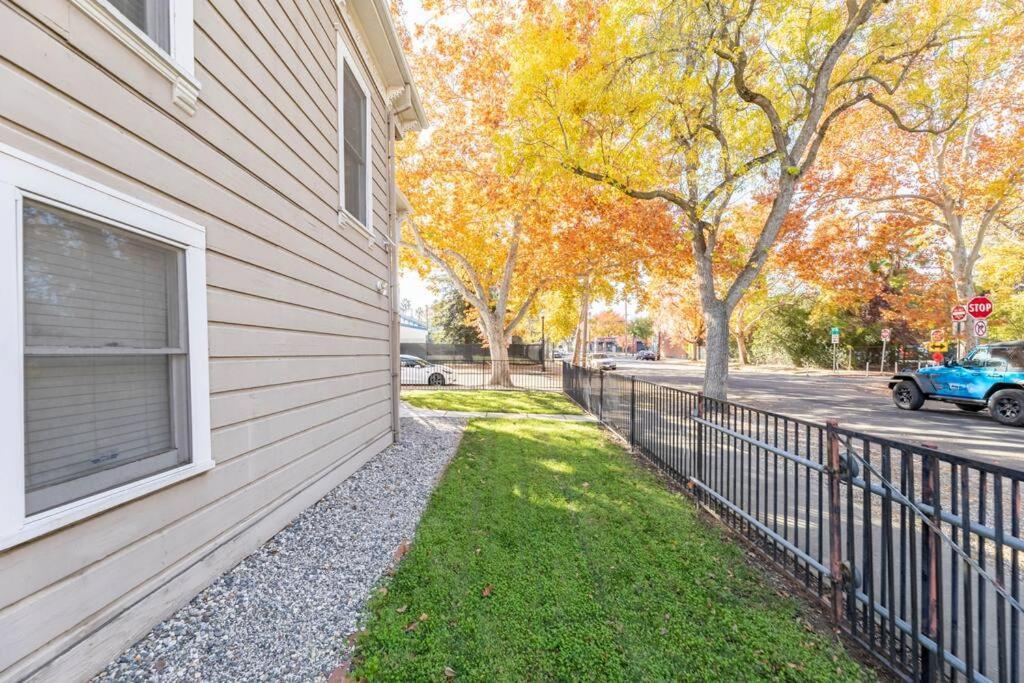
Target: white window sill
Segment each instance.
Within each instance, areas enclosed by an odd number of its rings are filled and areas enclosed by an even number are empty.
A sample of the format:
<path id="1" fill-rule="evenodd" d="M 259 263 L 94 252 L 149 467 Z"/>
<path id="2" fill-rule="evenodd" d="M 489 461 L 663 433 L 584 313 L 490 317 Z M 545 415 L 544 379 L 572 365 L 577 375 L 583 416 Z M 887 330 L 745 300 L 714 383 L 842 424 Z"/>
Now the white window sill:
<path id="1" fill-rule="evenodd" d="M 191 463 L 103 493 L 97 494 L 39 514 L 27 519 L 21 528 L 16 532 L 0 537 L 0 551 L 2 551 L 127 502 L 205 472 L 213 468 L 213 461 L 202 464 Z"/>
<path id="2" fill-rule="evenodd" d="M 72 0 L 73 4 L 106 29 L 116 38 L 166 78 L 171 83 L 171 101 L 189 115 L 195 115 L 201 85 L 191 72 L 192 54 L 187 55 L 190 68 L 186 68 L 180 64 L 143 32 L 125 19 L 104 0 Z"/>
<path id="3" fill-rule="evenodd" d="M 372 228 L 366 225 L 345 208 L 340 208 L 338 214 L 339 226 L 344 227 L 353 228 L 366 234 L 370 244 L 374 244 L 376 236 Z"/>

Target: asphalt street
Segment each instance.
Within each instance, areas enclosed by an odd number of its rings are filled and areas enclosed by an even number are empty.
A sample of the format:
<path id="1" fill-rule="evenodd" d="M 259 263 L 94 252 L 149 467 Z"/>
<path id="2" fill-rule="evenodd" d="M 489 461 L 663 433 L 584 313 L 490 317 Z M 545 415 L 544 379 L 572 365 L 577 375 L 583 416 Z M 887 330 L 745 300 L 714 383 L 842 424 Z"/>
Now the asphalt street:
<path id="1" fill-rule="evenodd" d="M 1013 467 L 1024 468 L 1024 428 L 1005 427 L 991 419 L 986 411 L 979 413 L 966 413 L 952 405 L 930 401 L 918 412 L 901 411 L 892 404 L 885 376 L 848 373 L 833 375 L 816 371 L 774 371 L 733 368 L 730 374 L 729 399 L 762 409 L 820 422 L 834 417 L 846 428 L 917 444 L 927 444 L 947 452 Z M 617 373 L 697 391 L 703 383 L 703 365 L 666 361 L 651 362 L 620 360 Z"/>

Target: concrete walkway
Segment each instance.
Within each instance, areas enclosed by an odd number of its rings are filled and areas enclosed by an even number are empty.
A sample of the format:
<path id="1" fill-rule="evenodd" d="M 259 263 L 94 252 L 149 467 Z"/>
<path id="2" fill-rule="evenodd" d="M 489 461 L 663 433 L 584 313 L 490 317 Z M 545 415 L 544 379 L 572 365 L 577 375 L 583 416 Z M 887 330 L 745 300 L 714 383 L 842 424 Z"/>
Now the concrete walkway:
<path id="1" fill-rule="evenodd" d="M 583 414 L 555 414 L 521 413 L 472 412 L 452 411 L 445 411 L 419 408 L 411 406 L 403 402 L 401 408 L 401 417 L 406 418 L 430 419 L 443 418 L 466 419 L 482 418 L 499 419 L 534 419 L 570 422 L 598 422 L 595 416 Z"/>

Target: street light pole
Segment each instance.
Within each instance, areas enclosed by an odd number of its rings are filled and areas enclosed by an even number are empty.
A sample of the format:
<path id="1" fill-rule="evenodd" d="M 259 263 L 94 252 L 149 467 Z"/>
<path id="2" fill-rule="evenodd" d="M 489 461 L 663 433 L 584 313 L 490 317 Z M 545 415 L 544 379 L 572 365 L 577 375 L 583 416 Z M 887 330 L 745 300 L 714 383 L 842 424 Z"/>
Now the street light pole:
<path id="1" fill-rule="evenodd" d="M 542 371 L 546 371 L 546 347 L 545 324 L 545 319 L 543 315 L 541 316 L 542 338 Z"/>

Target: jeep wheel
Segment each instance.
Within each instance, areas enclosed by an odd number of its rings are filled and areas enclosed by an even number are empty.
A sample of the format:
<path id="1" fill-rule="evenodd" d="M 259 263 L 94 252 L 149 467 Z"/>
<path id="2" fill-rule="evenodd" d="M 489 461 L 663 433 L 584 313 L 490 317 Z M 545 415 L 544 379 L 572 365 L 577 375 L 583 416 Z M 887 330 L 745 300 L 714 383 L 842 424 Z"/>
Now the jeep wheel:
<path id="1" fill-rule="evenodd" d="M 917 410 L 921 408 L 925 401 L 925 397 L 915 382 L 908 380 L 903 380 L 893 387 L 892 393 L 894 404 L 899 408 L 903 410 Z"/>
<path id="2" fill-rule="evenodd" d="M 989 411 L 996 421 L 1002 424 L 1012 426 L 1024 426 L 1024 391 L 1013 389 L 1004 389 L 994 393 L 989 402 Z"/>
<path id="3" fill-rule="evenodd" d="M 956 404 L 959 409 L 966 412 L 974 413 L 979 412 L 985 409 L 986 405 L 966 404 Z"/>
<path id="4" fill-rule="evenodd" d="M 428 381 L 428 385 L 438 386 L 442 386 L 446 384 L 443 374 L 439 373 L 434 373 L 429 376 Z"/>

